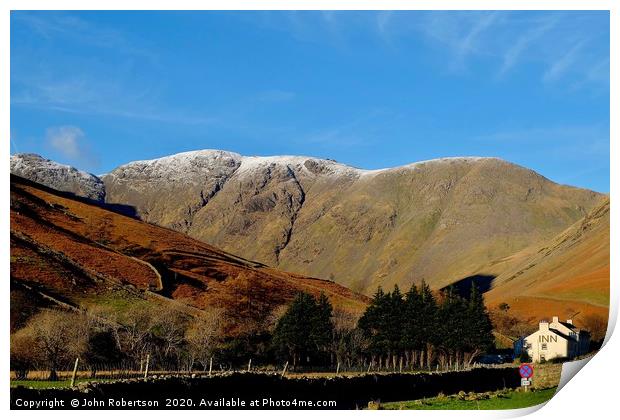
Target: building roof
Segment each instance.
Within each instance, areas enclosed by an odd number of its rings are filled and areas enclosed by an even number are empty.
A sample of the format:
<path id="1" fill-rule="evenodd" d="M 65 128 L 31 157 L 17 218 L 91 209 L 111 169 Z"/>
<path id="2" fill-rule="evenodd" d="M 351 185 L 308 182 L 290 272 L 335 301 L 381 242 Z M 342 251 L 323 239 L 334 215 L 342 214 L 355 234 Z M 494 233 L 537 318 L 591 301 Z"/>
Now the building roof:
<path id="1" fill-rule="evenodd" d="M 550 328 L 549 331 L 550 331 L 563 338 L 570 341 L 576 341 L 576 338 L 574 337 L 569 336 L 555 329 Z"/>
<path id="2" fill-rule="evenodd" d="M 577 332 L 580 330 L 572 324 L 565 322 L 560 321 L 559 323 L 564 326 L 570 329 L 575 332 Z"/>

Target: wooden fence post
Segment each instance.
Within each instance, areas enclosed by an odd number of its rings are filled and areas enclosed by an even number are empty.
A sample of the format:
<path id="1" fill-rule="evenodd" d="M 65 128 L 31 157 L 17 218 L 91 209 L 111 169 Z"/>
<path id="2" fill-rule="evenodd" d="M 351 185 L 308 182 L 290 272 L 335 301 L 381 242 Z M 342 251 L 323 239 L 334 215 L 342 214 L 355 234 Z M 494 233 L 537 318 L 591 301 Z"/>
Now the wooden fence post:
<path id="1" fill-rule="evenodd" d="M 149 369 L 150 355 L 151 354 L 147 354 L 146 359 L 146 361 L 144 373 L 144 379 L 147 379 Z"/>
<path id="2" fill-rule="evenodd" d="M 209 374 L 208 372 L 209 377 L 211 377 L 212 371 L 213 357 L 210 357 L 209 368 Z"/>
<path id="3" fill-rule="evenodd" d="M 288 362 L 287 360 L 284 366 L 283 370 L 281 374 L 281 377 L 284 377 L 285 374 L 288 366 Z"/>
<path id="4" fill-rule="evenodd" d="M 79 356 L 75 361 L 73 372 L 72 371 L 71 387 L 74 387 L 75 383 L 76 377 L 79 361 Z"/>
<path id="5" fill-rule="evenodd" d="M 339 373 L 340 363 L 338 360 L 337 364 L 336 375 L 340 374 Z"/>
<path id="6" fill-rule="evenodd" d="M 250 357 L 248 364 L 247 372 L 250 372 L 251 370 L 251 366 L 252 360 Z"/>

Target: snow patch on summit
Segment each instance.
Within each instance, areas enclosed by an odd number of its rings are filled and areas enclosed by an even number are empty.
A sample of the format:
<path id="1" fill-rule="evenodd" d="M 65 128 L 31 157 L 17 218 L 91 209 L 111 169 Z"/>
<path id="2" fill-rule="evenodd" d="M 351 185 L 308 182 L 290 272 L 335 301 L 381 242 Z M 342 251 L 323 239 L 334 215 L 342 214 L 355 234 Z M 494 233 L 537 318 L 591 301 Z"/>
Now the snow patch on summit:
<path id="1" fill-rule="evenodd" d="M 228 178 L 235 172 L 241 163 L 242 156 L 236 153 L 217 150 L 202 150 L 181 153 L 156 159 L 135 161 L 118 167 L 109 173 L 105 177 L 151 180 L 159 180 L 178 181 L 194 183 L 199 179 L 203 180 L 207 177 L 221 177 Z"/>
<path id="2" fill-rule="evenodd" d="M 79 196 L 102 202 L 105 200 L 105 188 L 101 179 L 94 175 L 77 169 L 68 165 L 64 165 L 44 158 L 36 154 L 24 153 L 12 155 L 10 161 L 10 169 L 11 173 L 29 180 L 60 191 L 69 192 Z"/>
<path id="3" fill-rule="evenodd" d="M 372 170 L 357 168 L 328 159 L 291 155 L 263 156 L 243 156 L 237 153 L 219 150 L 207 149 L 181 153 L 156 159 L 136 161 L 123 165 L 106 175 L 106 177 L 151 180 L 168 180 L 174 182 L 187 182 L 193 184 L 201 182 L 206 178 L 213 177 L 227 179 L 233 176 L 238 177 L 251 177 L 270 168 L 289 169 L 296 175 L 301 175 L 313 178 L 338 178 L 359 179 L 363 177 L 371 177 L 388 172 L 419 169 L 430 164 L 451 164 L 459 162 L 470 162 L 495 158 L 473 157 L 459 157 L 443 158 L 417 162 L 396 167 Z"/>
<path id="4" fill-rule="evenodd" d="M 339 177 L 360 176 L 361 170 L 331 160 L 300 156 L 247 156 L 242 158 L 242 162 L 237 172 L 239 176 L 244 175 L 252 175 L 252 173 L 273 166 L 278 167 L 288 167 L 297 174 L 303 174 L 307 176 L 328 176 Z"/>
<path id="5" fill-rule="evenodd" d="M 363 176 L 375 176 L 384 173 L 408 170 L 413 170 L 420 169 L 427 165 L 446 165 L 460 163 L 466 163 L 490 160 L 501 160 L 501 159 L 490 157 L 477 157 L 473 156 L 471 157 L 449 157 L 433 159 L 415 162 L 395 167 L 386 168 L 371 170 L 360 170 Z"/>

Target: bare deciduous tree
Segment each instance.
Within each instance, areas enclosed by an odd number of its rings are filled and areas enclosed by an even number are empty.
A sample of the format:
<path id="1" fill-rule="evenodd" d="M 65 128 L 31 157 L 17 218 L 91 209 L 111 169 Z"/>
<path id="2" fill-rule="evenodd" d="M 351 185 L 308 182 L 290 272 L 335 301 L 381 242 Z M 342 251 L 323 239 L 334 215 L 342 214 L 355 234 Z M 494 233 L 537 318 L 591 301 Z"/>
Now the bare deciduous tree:
<path id="1" fill-rule="evenodd" d="M 185 335 L 187 346 L 188 354 L 190 358 L 190 366 L 197 362 L 202 366 L 203 370 L 207 369 L 210 359 L 221 342 L 224 324 L 223 310 L 216 308 L 208 308 L 201 314 L 193 319 L 190 323 Z"/>
<path id="2" fill-rule="evenodd" d="M 32 351 L 25 353 L 32 355 L 49 369 L 49 380 L 58 380 L 57 372 L 59 368 L 69 363 L 85 351 L 88 340 L 88 326 L 84 315 L 58 310 L 44 310 L 32 317 L 25 328 L 20 331 L 17 343 L 31 342 L 33 346 Z"/>
<path id="3" fill-rule="evenodd" d="M 187 316 L 181 312 L 172 308 L 168 307 L 157 312 L 154 320 L 153 329 L 156 336 L 161 342 L 162 352 L 164 359 L 173 356 L 178 356 L 184 341 L 185 332 L 187 325 Z"/>
<path id="4" fill-rule="evenodd" d="M 596 342 L 602 342 L 606 334 L 607 330 L 607 320 L 605 317 L 595 314 L 589 314 L 584 316 L 582 322 L 583 328 L 589 332 L 592 340 Z"/>
<path id="5" fill-rule="evenodd" d="M 151 337 L 155 323 L 154 311 L 149 306 L 134 306 L 121 317 L 117 320 L 124 326 L 118 333 L 119 337 L 120 346 L 124 353 L 141 363 L 144 359 L 149 350 L 151 342 Z"/>
<path id="6" fill-rule="evenodd" d="M 37 343 L 31 328 L 24 328 L 12 334 L 10 338 L 10 361 L 11 369 L 15 371 L 16 378 L 21 380 L 26 379 L 29 371 L 35 368 L 40 359 L 37 349 Z"/>

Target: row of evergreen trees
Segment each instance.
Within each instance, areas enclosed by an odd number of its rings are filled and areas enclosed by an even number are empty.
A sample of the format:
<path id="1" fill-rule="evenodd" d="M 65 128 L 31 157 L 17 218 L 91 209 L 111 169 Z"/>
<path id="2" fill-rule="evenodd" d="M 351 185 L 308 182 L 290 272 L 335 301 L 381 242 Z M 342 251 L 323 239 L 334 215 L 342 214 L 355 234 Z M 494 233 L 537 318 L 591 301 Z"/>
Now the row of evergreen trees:
<path id="1" fill-rule="evenodd" d="M 413 285 L 404 296 L 396 285 L 392 292 L 386 293 L 379 287 L 371 303 L 359 320 L 356 327 L 349 331 L 334 329 L 332 306 L 323 294 L 317 301 L 309 294 L 299 294 L 278 322 L 274 332 L 272 344 L 280 359 L 290 360 L 293 365 L 326 365 L 344 359 L 355 359 L 359 363 L 373 364 L 377 368 L 400 365 L 409 368 L 430 368 L 438 364 L 443 368 L 454 366 L 469 365 L 476 356 L 491 348 L 493 344 L 492 325 L 478 288 L 474 285 L 468 298 L 461 297 L 451 287 L 440 294 L 438 300 L 425 283 L 419 288 Z"/>
<path id="2" fill-rule="evenodd" d="M 490 348 L 493 344 L 492 324 L 485 307 L 483 299 L 477 287 L 473 284 L 469 298 L 462 298 L 451 287 L 441 293 L 438 301 L 426 284 L 422 283 L 420 288 L 413 285 L 403 297 L 397 285 L 392 292 L 384 293 L 380 287 L 375 294 L 371 304 L 358 322 L 358 326 L 370 340 L 370 354 L 380 362 L 393 363 L 398 359 L 404 358 L 406 365 L 430 368 L 435 363 L 443 367 L 457 365 L 470 364 L 474 358 Z"/>

